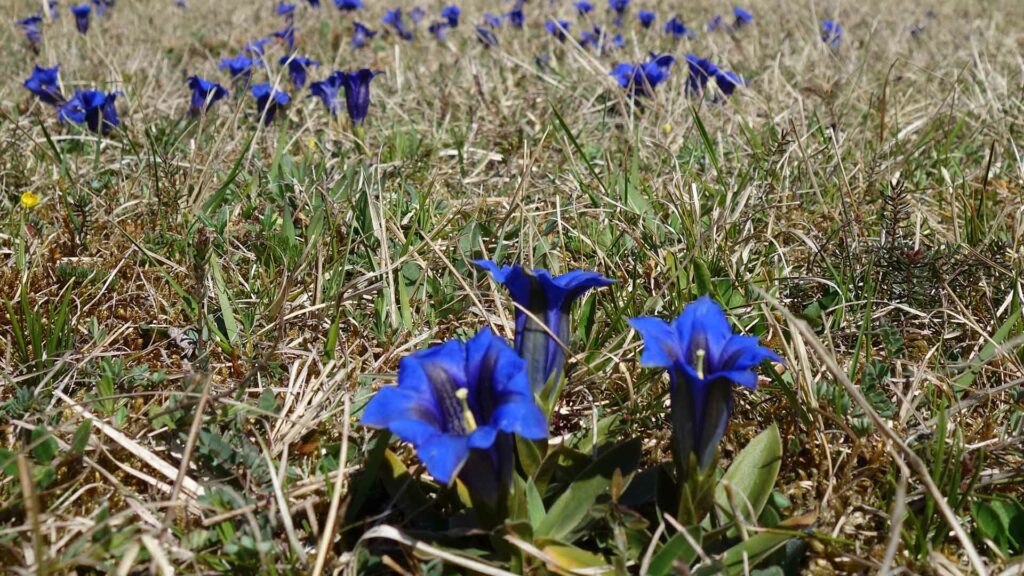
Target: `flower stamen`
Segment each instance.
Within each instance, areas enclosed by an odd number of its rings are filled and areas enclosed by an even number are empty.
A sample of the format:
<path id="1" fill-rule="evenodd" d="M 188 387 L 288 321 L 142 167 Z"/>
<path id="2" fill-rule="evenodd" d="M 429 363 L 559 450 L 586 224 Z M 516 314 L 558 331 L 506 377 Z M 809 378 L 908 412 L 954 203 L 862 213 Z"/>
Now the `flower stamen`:
<path id="1" fill-rule="evenodd" d="M 704 360 L 707 352 L 703 349 L 697 349 L 695 352 L 695 368 L 698 379 L 704 380 Z"/>
<path id="2" fill-rule="evenodd" d="M 463 417 L 465 424 L 467 433 L 471 433 L 478 427 L 474 416 L 468 404 L 468 388 L 460 388 L 455 391 L 455 395 L 462 405 L 463 413 Z"/>

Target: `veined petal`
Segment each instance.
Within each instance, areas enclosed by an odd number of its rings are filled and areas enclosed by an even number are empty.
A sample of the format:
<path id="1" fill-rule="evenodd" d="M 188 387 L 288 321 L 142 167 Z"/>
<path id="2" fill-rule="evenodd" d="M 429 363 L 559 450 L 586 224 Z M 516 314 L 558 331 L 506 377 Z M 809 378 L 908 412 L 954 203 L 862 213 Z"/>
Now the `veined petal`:
<path id="1" fill-rule="evenodd" d="M 760 345 L 757 337 L 738 335 L 732 335 L 719 352 L 713 363 L 716 371 L 748 370 L 757 366 L 766 360 L 782 363 L 782 359 L 774 352 L 768 348 Z"/>
<path id="2" fill-rule="evenodd" d="M 489 449 L 494 443 L 497 437 L 498 430 L 491 426 L 480 426 L 469 435 L 468 440 L 468 447 L 475 449 Z"/>
<path id="3" fill-rule="evenodd" d="M 670 368 L 678 360 L 682 358 L 683 352 L 680 344 L 678 332 L 668 323 L 656 317 L 639 317 L 628 320 L 630 325 L 639 332 L 644 342 L 644 347 L 641 357 L 641 365 L 645 367 L 653 367 Z"/>
<path id="4" fill-rule="evenodd" d="M 541 410 L 532 399 L 521 399 L 502 403 L 495 412 L 491 420 L 491 425 L 504 432 L 512 433 L 530 440 L 540 440 L 548 437 L 548 422 Z"/>
<path id="5" fill-rule="evenodd" d="M 429 398 L 415 391 L 402 387 L 389 386 L 378 391 L 366 406 L 360 423 L 366 426 L 377 428 L 390 428 L 394 422 L 415 420 L 423 423 L 434 429 L 435 433 L 441 431 L 441 413 L 429 402 Z M 423 438 L 411 437 L 402 439 L 411 442 L 422 440 Z"/>
<path id="6" fill-rule="evenodd" d="M 694 362 L 696 350 L 703 349 L 708 360 L 718 357 L 718 354 L 733 333 L 722 308 L 708 296 L 702 296 L 685 307 L 681 315 L 673 322 L 673 326 L 677 332 L 683 354 L 682 361 L 689 363 Z"/>
<path id="7" fill-rule="evenodd" d="M 468 437 L 445 434 L 438 434 L 416 447 L 417 455 L 426 467 L 430 474 L 441 483 L 450 484 L 466 461 L 470 450 Z"/>

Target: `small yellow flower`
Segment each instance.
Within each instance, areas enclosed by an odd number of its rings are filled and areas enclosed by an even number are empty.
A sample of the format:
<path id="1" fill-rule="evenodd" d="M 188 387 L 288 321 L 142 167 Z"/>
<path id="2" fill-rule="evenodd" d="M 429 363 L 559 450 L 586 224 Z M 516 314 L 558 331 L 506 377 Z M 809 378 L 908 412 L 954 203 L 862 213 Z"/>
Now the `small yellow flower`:
<path id="1" fill-rule="evenodd" d="M 27 191 L 22 193 L 20 197 L 20 203 L 23 208 L 29 210 L 35 208 L 41 201 L 41 197 L 31 191 Z"/>
<path id="2" fill-rule="evenodd" d="M 315 152 L 318 147 L 317 139 L 310 137 L 305 142 L 307 149 Z"/>
<path id="3" fill-rule="evenodd" d="M 665 123 L 662 128 L 663 134 L 667 135 L 671 133 L 673 128 L 671 124 L 672 123 Z"/>

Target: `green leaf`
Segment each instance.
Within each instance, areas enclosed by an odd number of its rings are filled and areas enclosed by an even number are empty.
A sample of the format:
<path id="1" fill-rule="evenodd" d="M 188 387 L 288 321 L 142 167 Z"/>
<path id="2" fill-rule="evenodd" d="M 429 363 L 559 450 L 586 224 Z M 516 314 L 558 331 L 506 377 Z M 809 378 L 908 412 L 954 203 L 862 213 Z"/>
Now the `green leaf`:
<path id="1" fill-rule="evenodd" d="M 91 434 L 92 424 L 92 419 L 85 419 L 79 426 L 74 434 L 70 448 L 71 453 L 77 455 L 83 454 Z"/>
<path id="2" fill-rule="evenodd" d="M 1006 320 L 986 344 L 971 360 L 968 370 L 959 376 L 952 387 L 959 392 L 963 392 L 970 387 L 983 368 L 996 354 L 1009 336 L 1020 332 L 1013 329 L 1020 319 L 1021 309 L 1017 308 Z"/>
<path id="3" fill-rule="evenodd" d="M 615 469 L 628 473 L 633 471 L 639 462 L 641 454 L 641 444 L 639 439 L 633 439 L 615 446 L 602 455 L 582 472 L 578 477 L 553 504 L 545 517 L 536 528 L 536 536 L 562 540 L 584 519 L 599 496 L 609 489 Z"/>
<path id="4" fill-rule="evenodd" d="M 529 478 L 533 478 L 540 467 L 543 457 L 543 455 L 537 443 L 533 441 L 525 439 L 519 436 L 515 436 L 515 440 L 517 456 L 525 474 Z"/>
<path id="5" fill-rule="evenodd" d="M 18 473 L 17 462 L 17 458 L 15 453 L 6 449 L 0 448 L 0 469 L 5 474 L 12 477 L 16 477 Z"/>
<path id="6" fill-rule="evenodd" d="M 532 479 L 526 482 L 524 491 L 528 518 L 531 525 L 535 527 L 539 525 L 544 518 L 546 513 L 542 497 Z"/>
<path id="7" fill-rule="evenodd" d="M 755 535 L 748 539 L 728 549 L 714 565 L 708 566 L 703 566 L 695 572 L 695 576 L 708 576 L 724 574 L 728 576 L 738 576 L 744 574 L 748 566 L 753 567 L 766 558 L 792 538 L 792 533 L 764 532 Z"/>
<path id="8" fill-rule="evenodd" d="M 32 454 L 37 463 L 42 465 L 49 464 L 55 457 L 58 451 L 59 447 L 56 441 L 45 426 L 40 426 L 32 430 L 30 444 L 32 447 Z"/>
<path id="9" fill-rule="evenodd" d="M 772 425 L 752 440 L 737 456 L 728 469 L 716 488 L 715 495 L 716 506 L 722 511 L 727 519 L 732 519 L 733 508 L 730 502 L 729 491 L 743 522 L 749 524 L 755 523 L 770 496 L 779 472 L 782 455 L 782 443 L 777 425 Z"/>
<path id="10" fill-rule="evenodd" d="M 648 572 L 649 576 L 661 576 L 671 574 L 674 563 L 678 560 L 688 566 L 697 558 L 697 552 L 682 533 L 677 533 L 664 544 L 652 558 Z M 687 529 L 695 542 L 701 542 L 702 536 L 702 530 L 698 525 Z"/>
<path id="11" fill-rule="evenodd" d="M 230 295 L 227 289 L 218 259 L 215 257 L 209 259 L 210 266 L 213 276 L 222 317 L 227 334 L 224 335 L 232 346 L 236 346 L 238 341 L 238 329 L 231 303 Z"/>
<path id="12" fill-rule="evenodd" d="M 546 541 L 540 545 L 541 550 L 550 560 L 548 567 L 555 571 L 566 572 L 584 569 L 590 569 L 608 566 L 608 561 L 604 557 L 571 545 L 556 541 Z"/>

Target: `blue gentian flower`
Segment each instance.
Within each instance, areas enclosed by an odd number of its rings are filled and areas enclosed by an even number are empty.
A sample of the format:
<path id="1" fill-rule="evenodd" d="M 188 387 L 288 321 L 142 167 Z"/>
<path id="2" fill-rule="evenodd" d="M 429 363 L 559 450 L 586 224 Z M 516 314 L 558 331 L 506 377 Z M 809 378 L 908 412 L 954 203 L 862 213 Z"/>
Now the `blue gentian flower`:
<path id="1" fill-rule="evenodd" d="M 114 6 L 113 0 L 92 0 L 92 4 L 94 5 L 96 14 L 99 17 L 104 17 L 108 9 Z"/>
<path id="2" fill-rule="evenodd" d="M 376 31 L 372 30 L 365 25 L 359 22 L 354 22 L 354 34 L 351 43 L 353 48 L 358 49 L 363 47 L 376 35 Z"/>
<path id="3" fill-rule="evenodd" d="M 35 65 L 32 73 L 29 78 L 25 80 L 24 87 L 39 98 L 40 101 L 53 106 L 58 106 L 64 102 L 64 97 L 59 85 L 59 66 L 55 66 L 51 68 L 46 68 Z"/>
<path id="4" fill-rule="evenodd" d="M 447 32 L 450 27 L 446 21 L 435 21 L 428 26 L 428 32 L 432 34 L 439 42 L 445 41 L 447 37 Z"/>
<path id="5" fill-rule="evenodd" d="M 343 88 L 344 81 L 340 72 L 335 72 L 322 81 L 318 81 L 310 83 L 310 93 L 309 97 L 315 97 L 320 98 L 324 105 L 332 116 L 336 116 L 341 107 L 341 99 L 338 92 Z"/>
<path id="6" fill-rule="evenodd" d="M 738 29 L 750 24 L 753 22 L 753 14 L 749 11 L 740 7 L 734 7 L 733 11 L 734 17 L 734 27 Z"/>
<path id="7" fill-rule="evenodd" d="M 652 53 L 648 61 L 639 65 L 624 63 L 618 64 L 609 75 L 615 78 L 619 85 L 630 92 L 631 96 L 651 96 L 656 86 L 665 80 L 670 76 L 670 70 L 676 59 L 670 54 L 658 55 Z"/>
<path id="8" fill-rule="evenodd" d="M 267 45 L 272 41 L 272 37 L 263 37 L 248 43 L 243 47 L 243 51 L 253 56 L 261 59 L 265 54 Z"/>
<path id="9" fill-rule="evenodd" d="M 320 0 L 307 0 L 307 1 L 312 8 L 316 8 L 319 9 L 320 7 Z"/>
<path id="10" fill-rule="evenodd" d="M 276 7 L 275 12 L 277 15 L 282 16 L 288 21 L 294 21 L 294 14 L 296 9 L 296 5 L 291 3 L 281 3 Z"/>
<path id="11" fill-rule="evenodd" d="M 584 30 L 581 34 L 579 41 L 579 43 L 583 48 L 594 47 L 599 47 L 601 38 L 603 34 L 599 26 L 594 26 L 593 31 Z"/>
<path id="12" fill-rule="evenodd" d="M 313 67 L 319 67 L 320 63 L 307 57 L 293 56 L 284 56 L 279 60 L 279 64 L 283 65 L 287 64 L 290 79 L 293 85 L 297 88 L 301 88 L 305 86 L 309 69 Z"/>
<path id="13" fill-rule="evenodd" d="M 706 26 L 706 32 L 714 32 L 722 29 L 724 25 L 724 21 L 722 15 L 715 15 L 708 23 Z"/>
<path id="14" fill-rule="evenodd" d="M 477 25 L 475 28 L 476 36 L 479 42 L 487 48 L 496 47 L 499 45 L 498 39 L 491 28 L 481 25 Z"/>
<path id="15" fill-rule="evenodd" d="M 370 83 L 380 72 L 364 68 L 353 72 L 335 72 L 341 76 L 341 83 L 344 89 L 348 114 L 354 126 L 359 126 L 367 116 L 370 102 Z"/>
<path id="16" fill-rule="evenodd" d="M 490 12 L 485 12 L 483 16 L 483 20 L 486 25 L 491 27 L 496 28 L 500 27 L 502 22 L 502 18 Z"/>
<path id="17" fill-rule="evenodd" d="M 248 84 L 251 74 L 254 62 L 251 58 L 242 54 L 240 54 L 232 58 L 221 59 L 220 68 L 228 70 L 234 84 Z"/>
<path id="18" fill-rule="evenodd" d="M 638 19 L 643 29 L 649 29 L 652 25 L 656 19 L 656 15 L 653 11 L 641 10 L 638 13 Z"/>
<path id="19" fill-rule="evenodd" d="M 674 15 L 670 20 L 666 22 L 664 30 L 665 34 L 669 34 L 676 38 L 688 37 L 693 36 L 693 32 L 687 28 L 683 20 L 678 15 Z"/>
<path id="20" fill-rule="evenodd" d="M 757 338 L 734 334 L 720 306 L 705 296 L 688 305 L 678 317 L 670 324 L 658 318 L 646 317 L 630 319 L 631 326 L 639 332 L 644 341 L 641 366 L 663 368 L 668 371 L 671 383 L 670 395 L 673 427 L 673 454 L 684 481 L 690 471 L 691 456 L 701 470 L 707 469 L 715 460 L 718 444 L 724 434 L 732 408 L 732 385 L 756 388 L 757 378 L 754 369 L 765 360 L 782 361 L 775 353 L 759 344 Z"/>
<path id="21" fill-rule="evenodd" d="M 345 12 L 349 12 L 364 8 L 364 4 L 362 0 L 334 0 L 336 7 L 340 10 Z"/>
<path id="22" fill-rule="evenodd" d="M 735 92 L 736 88 L 745 84 L 745 82 L 735 72 L 726 70 L 718 69 L 715 74 L 716 83 L 723 94 L 727 97 L 731 96 Z"/>
<path id="23" fill-rule="evenodd" d="M 550 68 L 550 57 L 547 53 L 543 53 L 536 56 L 534 60 L 537 67 L 543 70 L 546 70 Z"/>
<path id="24" fill-rule="evenodd" d="M 218 83 L 193 75 L 188 78 L 188 86 L 192 92 L 189 114 L 194 117 L 198 116 L 205 111 L 215 103 L 228 95 L 228 91 Z"/>
<path id="25" fill-rule="evenodd" d="M 710 78 L 714 77 L 718 71 L 718 67 L 706 59 L 700 58 L 693 54 L 687 54 L 686 59 L 689 69 L 686 86 L 686 93 L 691 96 L 697 96 L 702 94 Z"/>
<path id="26" fill-rule="evenodd" d="M 36 50 L 42 39 L 40 25 L 42 21 L 42 16 L 37 14 L 17 21 L 16 23 L 22 30 L 33 49 Z"/>
<path id="27" fill-rule="evenodd" d="M 106 93 L 102 91 L 86 90 L 76 90 L 75 95 L 58 109 L 58 117 L 61 122 L 72 122 L 79 125 L 84 122 L 90 131 L 99 133 L 105 136 L 109 134 L 111 130 L 119 126 L 120 122 L 115 105 L 118 92 Z"/>
<path id="28" fill-rule="evenodd" d="M 75 18 L 76 27 L 79 33 L 83 34 L 87 34 L 90 24 L 91 7 L 87 4 L 82 4 L 80 5 L 73 5 L 70 9 Z"/>
<path id="29" fill-rule="evenodd" d="M 610 42 L 610 49 L 620 49 L 626 47 L 626 41 L 624 37 L 620 34 L 615 34 L 612 38 Z"/>
<path id="30" fill-rule="evenodd" d="M 621 26 L 623 22 L 623 17 L 630 3 L 630 0 L 609 0 L 609 8 L 615 12 L 616 16 L 614 22 L 615 26 Z"/>
<path id="31" fill-rule="evenodd" d="M 407 41 L 412 40 L 413 36 L 412 32 L 406 28 L 403 20 L 401 8 L 396 8 L 387 11 L 385 15 L 380 21 L 384 24 L 393 27 L 400 38 Z"/>
<path id="32" fill-rule="evenodd" d="M 410 12 L 410 18 L 414 26 L 418 26 L 418 24 L 422 21 L 426 14 L 425 10 L 418 6 L 413 8 Z"/>
<path id="33" fill-rule="evenodd" d="M 593 9 L 593 5 L 586 0 L 578 0 L 574 3 L 574 7 L 576 8 L 578 15 L 583 16 L 590 13 Z"/>
<path id="34" fill-rule="evenodd" d="M 60 16 L 58 8 L 59 4 L 57 0 L 49 0 L 47 3 L 47 10 L 48 14 L 52 20 L 57 20 Z"/>
<path id="35" fill-rule="evenodd" d="M 453 28 L 457 28 L 461 11 L 459 7 L 455 5 L 448 5 L 441 9 L 441 17 L 447 21 L 449 27 Z"/>
<path id="36" fill-rule="evenodd" d="M 294 50 L 295 40 L 295 27 L 290 24 L 284 28 L 271 34 L 271 36 L 280 40 L 286 45 L 289 52 Z"/>
<path id="37" fill-rule="evenodd" d="M 833 49 L 838 49 L 840 46 L 843 34 L 842 26 L 836 21 L 826 19 L 821 22 L 821 39 Z"/>
<path id="38" fill-rule="evenodd" d="M 544 24 L 548 32 L 561 42 L 564 42 L 566 38 L 566 34 L 570 27 L 570 22 L 563 20 L 549 20 Z"/>
<path id="39" fill-rule="evenodd" d="M 360 421 L 363 426 L 389 430 L 401 440 L 411 444 L 428 472 L 441 484 L 450 485 L 457 477 L 466 486 L 475 502 L 479 499 L 493 506 L 510 487 L 514 465 L 513 434 L 529 440 L 544 440 L 547 436 L 547 420 L 535 401 L 528 381 L 525 363 L 505 341 L 485 328 L 467 342 L 453 340 L 407 355 L 399 362 L 398 385 L 381 388 L 368 403 Z"/>
<path id="40" fill-rule="evenodd" d="M 476 260 L 475 264 L 487 270 L 496 281 L 504 285 L 509 291 L 516 306 L 515 348 L 527 363 L 530 383 L 535 393 L 541 394 L 549 384 L 553 383 L 555 387 L 551 395 L 543 400 L 549 410 L 553 407 L 565 368 L 566 356 L 563 346 L 568 346 L 570 336 L 569 315 L 572 304 L 591 289 L 608 286 L 614 282 L 595 272 L 577 270 L 554 277 L 544 269 L 527 270 L 518 265 L 500 267 L 490 260 Z M 556 337 L 557 341 L 550 336 L 549 332 Z"/>
<path id="41" fill-rule="evenodd" d="M 511 27 L 522 29 L 524 25 L 525 19 L 524 13 L 521 7 L 517 5 L 505 15 Z"/>
<path id="42" fill-rule="evenodd" d="M 264 125 L 269 125 L 280 108 L 286 106 L 290 101 L 290 96 L 285 92 L 274 89 L 268 84 L 264 83 L 252 86 L 251 93 L 256 101 L 258 114 L 263 120 Z"/>

